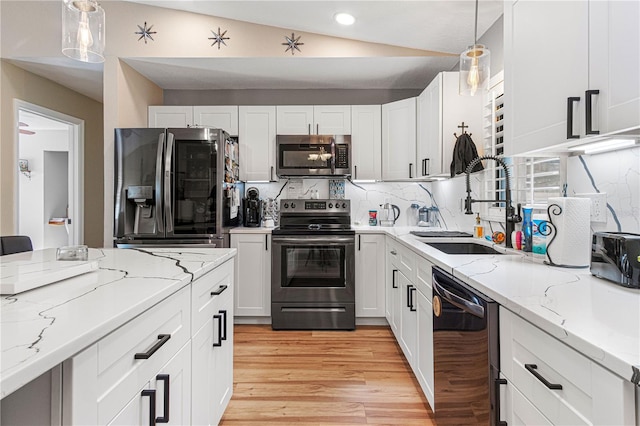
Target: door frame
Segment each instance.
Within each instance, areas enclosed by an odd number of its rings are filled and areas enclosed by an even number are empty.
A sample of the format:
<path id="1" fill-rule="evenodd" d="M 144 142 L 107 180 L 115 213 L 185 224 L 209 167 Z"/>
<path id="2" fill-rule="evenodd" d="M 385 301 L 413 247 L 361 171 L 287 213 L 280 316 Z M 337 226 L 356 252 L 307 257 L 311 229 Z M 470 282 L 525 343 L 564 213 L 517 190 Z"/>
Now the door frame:
<path id="1" fill-rule="evenodd" d="M 72 238 L 69 245 L 84 244 L 84 147 L 85 129 L 84 120 L 53 110 L 15 98 L 13 104 L 14 124 L 14 164 L 18 165 L 19 153 L 19 111 L 25 111 L 44 116 L 53 120 L 65 123 L 70 126 L 69 155 L 70 159 L 69 188 L 69 194 L 73 201 L 73 205 L 70 209 L 69 215 L 72 220 L 70 226 L 72 230 Z M 19 193 L 19 178 L 14 178 L 14 231 L 18 231 L 19 209 L 18 197 Z"/>

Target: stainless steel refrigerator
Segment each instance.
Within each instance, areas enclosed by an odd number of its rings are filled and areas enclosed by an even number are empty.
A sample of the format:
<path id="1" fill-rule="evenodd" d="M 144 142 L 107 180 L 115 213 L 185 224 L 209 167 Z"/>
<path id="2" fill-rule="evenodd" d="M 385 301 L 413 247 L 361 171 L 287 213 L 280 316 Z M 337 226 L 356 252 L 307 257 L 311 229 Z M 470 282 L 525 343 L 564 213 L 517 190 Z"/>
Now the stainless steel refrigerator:
<path id="1" fill-rule="evenodd" d="M 211 247 L 229 247 L 229 229 L 240 224 L 240 198 L 243 191 L 242 184 L 238 179 L 238 142 L 223 130 L 211 128 L 180 128 L 172 129 L 150 128 L 130 128 L 126 129 L 115 129 L 115 199 L 114 244 L 118 247 L 145 246 L 149 245 L 175 247 L 198 244 Z"/>

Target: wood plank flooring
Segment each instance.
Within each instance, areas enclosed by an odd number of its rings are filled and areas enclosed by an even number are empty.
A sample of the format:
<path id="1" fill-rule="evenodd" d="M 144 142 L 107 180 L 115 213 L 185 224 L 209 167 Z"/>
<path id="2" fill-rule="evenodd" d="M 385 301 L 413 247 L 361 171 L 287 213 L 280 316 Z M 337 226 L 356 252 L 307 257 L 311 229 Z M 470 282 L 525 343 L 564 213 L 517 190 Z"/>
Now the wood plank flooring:
<path id="1" fill-rule="evenodd" d="M 382 326 L 360 326 L 354 331 L 273 331 L 269 325 L 234 325 L 234 394 L 221 422 L 221 426 L 254 425 L 264 426 L 285 424 L 306 425 L 435 425 L 433 414 L 390 329 Z"/>

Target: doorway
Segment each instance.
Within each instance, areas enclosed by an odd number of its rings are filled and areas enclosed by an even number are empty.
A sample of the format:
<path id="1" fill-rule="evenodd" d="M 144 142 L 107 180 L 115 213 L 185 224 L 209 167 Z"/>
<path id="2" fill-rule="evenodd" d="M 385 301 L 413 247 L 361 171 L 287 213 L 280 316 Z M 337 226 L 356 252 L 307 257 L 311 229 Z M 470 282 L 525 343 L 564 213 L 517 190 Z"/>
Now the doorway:
<path id="1" fill-rule="evenodd" d="M 17 173 L 16 204 L 16 227 L 18 235 L 27 235 L 31 238 L 34 250 L 40 249 L 83 244 L 83 151 L 84 127 L 83 120 L 19 100 L 14 100 L 14 115 L 17 119 L 16 132 Z"/>

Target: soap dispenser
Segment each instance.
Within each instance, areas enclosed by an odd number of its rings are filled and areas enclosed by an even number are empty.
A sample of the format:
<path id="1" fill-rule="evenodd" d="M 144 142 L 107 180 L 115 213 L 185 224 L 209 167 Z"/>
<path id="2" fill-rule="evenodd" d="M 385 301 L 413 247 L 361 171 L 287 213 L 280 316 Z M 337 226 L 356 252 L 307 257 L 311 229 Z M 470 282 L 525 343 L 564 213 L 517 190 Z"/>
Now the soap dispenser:
<path id="1" fill-rule="evenodd" d="M 481 219 L 479 215 L 479 213 L 478 212 L 475 221 L 476 219 L 476 224 L 474 227 L 474 231 L 473 233 L 474 237 L 479 238 L 483 238 L 484 236 L 484 232 L 483 227 L 481 224 Z"/>

